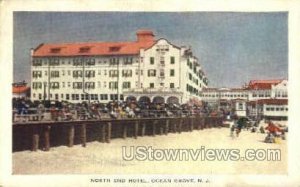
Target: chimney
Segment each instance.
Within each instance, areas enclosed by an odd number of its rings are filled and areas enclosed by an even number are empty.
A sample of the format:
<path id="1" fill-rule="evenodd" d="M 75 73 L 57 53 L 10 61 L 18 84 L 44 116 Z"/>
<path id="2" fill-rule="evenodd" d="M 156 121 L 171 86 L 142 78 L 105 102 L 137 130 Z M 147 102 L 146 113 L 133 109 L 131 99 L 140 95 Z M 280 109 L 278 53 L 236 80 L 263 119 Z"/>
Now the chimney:
<path id="1" fill-rule="evenodd" d="M 154 42 L 154 36 L 155 36 L 151 30 L 140 30 L 136 32 L 137 36 L 137 42 Z"/>

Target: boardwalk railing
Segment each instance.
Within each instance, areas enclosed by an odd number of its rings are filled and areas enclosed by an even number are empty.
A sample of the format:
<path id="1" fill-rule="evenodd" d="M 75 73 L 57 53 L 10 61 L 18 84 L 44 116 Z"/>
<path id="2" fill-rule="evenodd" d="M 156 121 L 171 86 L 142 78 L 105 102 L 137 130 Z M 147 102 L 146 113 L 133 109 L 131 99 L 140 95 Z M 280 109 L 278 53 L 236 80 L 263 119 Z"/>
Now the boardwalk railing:
<path id="1" fill-rule="evenodd" d="M 180 133 L 184 131 L 202 130 L 206 128 L 219 127 L 222 125 L 223 117 L 214 117 L 188 116 L 186 117 L 175 117 L 153 118 L 139 118 L 117 119 L 88 120 L 66 121 L 45 121 L 19 122 L 13 123 L 13 151 L 31 150 L 36 151 L 40 149 L 45 151 L 49 151 L 51 146 L 57 146 L 66 145 L 71 148 L 75 144 L 80 144 L 85 148 L 87 142 L 97 141 L 109 144 L 112 138 L 124 138 L 131 137 L 136 138 L 144 136 L 167 135 L 170 133 Z"/>

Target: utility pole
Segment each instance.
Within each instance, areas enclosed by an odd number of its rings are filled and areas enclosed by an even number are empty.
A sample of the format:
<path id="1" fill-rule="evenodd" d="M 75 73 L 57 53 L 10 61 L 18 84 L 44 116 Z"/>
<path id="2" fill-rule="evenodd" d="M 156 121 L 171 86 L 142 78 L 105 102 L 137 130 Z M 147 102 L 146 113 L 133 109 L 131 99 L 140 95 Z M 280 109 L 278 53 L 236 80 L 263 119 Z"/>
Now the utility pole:
<path id="1" fill-rule="evenodd" d="M 51 58 L 49 58 L 48 61 L 48 100 L 50 105 L 50 75 L 51 77 L 50 70 L 50 62 Z"/>
<path id="2" fill-rule="evenodd" d="M 84 62 L 83 58 L 81 58 L 82 66 L 82 70 L 83 70 L 82 74 L 83 78 L 83 86 L 82 84 L 83 88 L 83 93 L 85 94 L 84 96 L 84 98 L 87 93 L 88 97 L 88 102 L 90 105 L 90 97 L 89 92 L 88 94 L 85 90 L 85 60 Z"/>
<path id="3" fill-rule="evenodd" d="M 120 96 L 119 89 L 120 85 L 119 87 L 119 81 L 120 77 L 118 76 L 120 76 L 119 67 L 119 59 L 117 59 L 117 107 L 119 104 Z"/>

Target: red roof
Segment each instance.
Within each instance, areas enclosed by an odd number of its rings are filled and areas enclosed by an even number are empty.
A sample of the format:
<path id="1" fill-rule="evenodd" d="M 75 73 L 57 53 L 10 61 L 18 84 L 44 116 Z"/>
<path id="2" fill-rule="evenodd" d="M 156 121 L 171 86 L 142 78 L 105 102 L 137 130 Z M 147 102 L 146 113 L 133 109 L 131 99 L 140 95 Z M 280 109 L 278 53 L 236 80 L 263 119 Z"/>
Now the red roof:
<path id="1" fill-rule="evenodd" d="M 259 99 L 261 100 L 257 100 L 257 103 L 261 105 L 261 104 L 272 105 L 287 105 L 288 103 L 288 99 Z M 251 104 L 255 105 L 256 103 L 256 101 L 250 101 L 249 104 Z"/>
<path id="2" fill-rule="evenodd" d="M 144 48 L 145 49 L 151 47 L 155 43 L 154 36 L 153 32 L 148 30 L 141 30 L 136 33 L 139 40 L 130 42 L 96 42 L 74 43 L 68 43 L 46 44 L 41 44 L 34 50 L 33 57 L 56 56 L 84 56 L 99 55 L 103 56 L 114 55 L 134 55 L 139 54 L 140 49 Z"/>
<path id="3" fill-rule="evenodd" d="M 13 86 L 13 93 L 17 93 L 17 94 L 21 93 L 25 93 L 25 92 L 29 91 L 30 87 L 24 86 Z"/>
<path id="4" fill-rule="evenodd" d="M 252 80 L 249 82 L 248 89 L 262 90 L 271 89 L 272 87 L 272 85 L 276 85 L 283 81 L 282 79 L 278 80 Z"/>

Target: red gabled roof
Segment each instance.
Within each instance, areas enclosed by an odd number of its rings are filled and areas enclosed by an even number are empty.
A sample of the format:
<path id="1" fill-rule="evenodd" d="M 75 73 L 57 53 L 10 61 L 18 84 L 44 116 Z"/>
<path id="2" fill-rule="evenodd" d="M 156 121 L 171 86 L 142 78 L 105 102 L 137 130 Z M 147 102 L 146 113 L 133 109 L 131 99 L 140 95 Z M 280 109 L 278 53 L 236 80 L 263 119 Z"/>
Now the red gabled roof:
<path id="1" fill-rule="evenodd" d="M 30 87 L 24 86 L 13 86 L 13 93 L 18 93 L 16 94 L 24 93 L 28 91 L 29 91 Z"/>
<path id="2" fill-rule="evenodd" d="M 109 55 L 134 55 L 139 54 L 140 49 L 143 48 L 147 48 L 153 45 L 153 42 L 97 42 L 99 43 L 94 42 L 90 42 L 88 43 L 73 43 L 51 44 L 44 44 L 42 45 L 34 51 L 33 56 L 33 57 L 56 56 L 79 56 L 104 55 L 102 56 Z M 84 52 L 80 52 L 81 47 L 82 48 L 89 48 L 89 50 Z M 51 52 L 52 49 L 60 49 L 59 52 Z"/>
<path id="3" fill-rule="evenodd" d="M 271 89 L 272 87 L 272 85 L 276 85 L 283 81 L 283 79 L 280 79 L 276 80 L 252 80 L 249 82 L 248 89 L 254 89 L 252 90 L 256 89 L 261 90 Z"/>
<path id="4" fill-rule="evenodd" d="M 153 32 L 149 30 L 141 30 L 137 32 L 137 36 L 138 40 L 130 42 L 95 42 L 73 43 L 68 43 L 46 44 L 42 44 L 37 47 L 34 51 L 32 57 L 59 56 L 91 56 L 95 55 L 96 56 L 101 55 L 99 56 L 118 55 L 134 55 L 139 54 L 140 49 L 144 48 L 145 49 L 151 47 L 155 43 L 154 36 Z"/>

